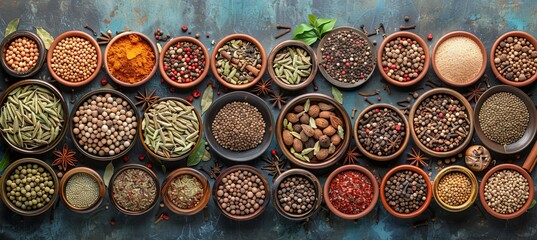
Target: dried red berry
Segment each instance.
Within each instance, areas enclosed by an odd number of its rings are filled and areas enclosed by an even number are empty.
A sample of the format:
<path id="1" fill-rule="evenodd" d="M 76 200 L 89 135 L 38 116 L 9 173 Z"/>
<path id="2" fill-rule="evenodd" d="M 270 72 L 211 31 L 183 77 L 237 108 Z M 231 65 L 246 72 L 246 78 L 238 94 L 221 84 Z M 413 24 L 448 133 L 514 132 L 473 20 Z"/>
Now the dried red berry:
<path id="1" fill-rule="evenodd" d="M 116 223 L 116 222 L 113 218 L 110 222 L 111 225 L 115 225 Z"/>
<path id="2" fill-rule="evenodd" d="M 153 167 L 151 163 L 147 163 L 146 166 L 147 168 L 152 169 Z"/>
<path id="3" fill-rule="evenodd" d="M 378 97 L 377 100 L 380 101 L 381 101 L 381 97 Z"/>
<path id="4" fill-rule="evenodd" d="M 184 32 L 188 31 L 188 26 L 187 25 L 183 25 L 181 28 L 182 31 Z"/>
<path id="5" fill-rule="evenodd" d="M 432 33 L 429 33 L 427 36 L 427 38 L 430 42 L 433 38 L 433 37 Z"/>
<path id="6" fill-rule="evenodd" d="M 206 37 L 209 38 L 210 38 L 210 34 L 206 34 Z"/>
<path id="7" fill-rule="evenodd" d="M 276 150 L 272 150 L 271 153 L 271 154 L 275 156 L 276 154 L 277 156 L 277 151 Z"/>
<path id="8" fill-rule="evenodd" d="M 217 95 L 220 95 L 222 93 L 219 91 L 217 91 Z"/>
<path id="9" fill-rule="evenodd" d="M 193 96 L 187 96 L 186 99 L 187 101 L 191 102 L 195 101 L 194 100 Z"/>
<path id="10" fill-rule="evenodd" d="M 100 84 L 103 86 L 107 84 L 108 84 L 108 83 L 107 79 L 103 77 L 100 81 Z"/>
<path id="11" fill-rule="evenodd" d="M 127 155 L 126 154 L 123 158 L 124 163 L 125 162 L 128 162 L 130 159 L 131 158 Z"/>
<path id="12" fill-rule="evenodd" d="M 146 157 L 145 154 L 139 154 L 138 158 L 140 161 L 144 161 Z"/>
<path id="13" fill-rule="evenodd" d="M 170 87 L 169 89 L 170 93 L 174 93 L 175 92 L 175 88 L 174 87 Z"/>
<path id="14" fill-rule="evenodd" d="M 196 89 L 197 90 L 193 90 L 192 95 L 194 98 L 198 98 L 202 95 L 201 94 L 200 90 Z"/>

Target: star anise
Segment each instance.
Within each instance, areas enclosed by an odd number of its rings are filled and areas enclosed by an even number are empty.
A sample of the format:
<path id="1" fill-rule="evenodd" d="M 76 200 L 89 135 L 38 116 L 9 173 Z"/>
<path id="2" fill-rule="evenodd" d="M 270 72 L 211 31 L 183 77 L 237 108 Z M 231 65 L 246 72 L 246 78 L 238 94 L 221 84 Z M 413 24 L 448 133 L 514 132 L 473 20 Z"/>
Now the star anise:
<path id="1" fill-rule="evenodd" d="M 359 153 L 357 147 L 355 147 L 353 148 L 348 150 L 344 159 L 343 165 L 352 164 L 357 164 L 359 160 L 358 159 L 358 158 L 363 155 Z"/>
<path id="2" fill-rule="evenodd" d="M 272 106 L 274 107 L 278 107 L 278 109 L 281 109 L 284 104 L 285 106 L 287 99 L 288 98 L 281 93 L 272 92 L 271 95 L 270 101 L 272 102 Z"/>
<path id="3" fill-rule="evenodd" d="M 269 79 L 265 80 L 262 80 L 257 83 L 252 91 L 258 95 L 258 96 L 262 95 L 264 96 L 269 95 L 269 94 L 274 92 L 274 91 L 271 87 L 271 80 Z"/>
<path id="4" fill-rule="evenodd" d="M 215 161 L 214 165 L 210 167 L 210 170 L 204 167 L 200 167 L 200 169 L 206 173 L 212 179 L 216 179 L 220 174 L 222 170 L 223 166 L 219 161 L 215 160 Z"/>
<path id="5" fill-rule="evenodd" d="M 287 164 L 288 162 L 286 158 L 282 155 L 278 156 L 279 155 L 275 154 L 267 158 L 266 157 L 262 159 L 264 162 L 269 163 L 260 168 L 269 172 L 269 175 L 273 176 L 272 181 L 274 181 L 279 175 L 287 170 Z"/>
<path id="6" fill-rule="evenodd" d="M 486 90 L 486 88 L 482 87 L 481 86 L 481 82 L 480 82 L 470 89 L 468 93 L 465 94 L 465 96 L 469 102 L 473 100 L 473 101 L 477 103 L 478 100 L 481 96 Z"/>
<path id="7" fill-rule="evenodd" d="M 138 100 L 135 104 L 136 106 L 141 105 L 142 105 L 142 110 L 143 110 L 147 107 L 148 107 L 154 103 L 159 99 L 159 96 L 155 96 L 155 90 L 153 90 L 150 94 L 147 89 L 144 89 L 144 92 L 138 91 L 137 95 L 134 97 Z"/>
<path id="8" fill-rule="evenodd" d="M 411 148 L 412 152 L 413 153 L 407 153 L 409 157 L 408 158 L 407 160 L 410 161 L 410 164 L 415 166 L 420 167 L 420 165 L 424 166 L 428 166 L 428 165 L 425 161 L 429 159 L 423 155 L 420 150 L 415 151 L 414 147 Z"/>
<path id="9" fill-rule="evenodd" d="M 52 153 L 57 157 L 52 163 L 51 166 L 61 165 L 61 170 L 66 171 L 69 165 L 74 167 L 78 161 L 76 160 L 75 156 L 76 152 L 74 151 L 70 151 L 67 144 L 64 144 L 64 145 L 61 151 L 57 150 Z"/>

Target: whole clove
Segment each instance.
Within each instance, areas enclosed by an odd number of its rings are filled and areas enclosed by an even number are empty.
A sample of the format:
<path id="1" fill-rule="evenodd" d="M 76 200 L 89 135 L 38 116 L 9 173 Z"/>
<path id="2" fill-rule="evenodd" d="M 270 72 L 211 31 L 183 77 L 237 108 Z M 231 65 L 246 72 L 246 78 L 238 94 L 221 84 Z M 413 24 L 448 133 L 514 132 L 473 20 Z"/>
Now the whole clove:
<path id="1" fill-rule="evenodd" d="M 399 28 L 401 31 L 415 29 L 416 27 L 416 25 L 406 26 L 402 26 L 402 24 Z"/>

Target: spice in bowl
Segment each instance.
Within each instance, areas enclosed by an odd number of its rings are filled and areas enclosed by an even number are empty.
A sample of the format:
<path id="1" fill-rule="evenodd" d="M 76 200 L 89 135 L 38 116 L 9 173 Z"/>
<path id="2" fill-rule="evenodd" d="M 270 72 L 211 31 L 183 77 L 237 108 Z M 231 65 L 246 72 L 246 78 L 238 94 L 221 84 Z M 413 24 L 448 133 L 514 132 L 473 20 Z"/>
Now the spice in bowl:
<path id="1" fill-rule="evenodd" d="M 121 172 L 114 178 L 114 182 L 112 184 L 112 198 L 114 199 L 118 206 L 128 211 L 135 212 L 140 212 L 149 209 L 157 201 L 157 184 L 151 175 L 144 170 L 134 168 L 130 168 Z"/>
<path id="2" fill-rule="evenodd" d="M 28 163 L 26 164 L 22 164 L 18 166 L 10 173 L 5 186 L 5 194 L 8 200 L 17 208 L 21 210 L 30 211 L 38 210 L 46 205 L 51 201 L 55 191 L 55 187 L 54 180 L 50 172 L 48 172 L 45 168 L 35 164 Z"/>
<path id="3" fill-rule="evenodd" d="M 106 56 L 108 68 L 111 75 L 122 82 L 134 84 L 146 78 L 153 70 L 156 59 L 153 49 L 149 42 L 145 40 L 142 36 L 133 33 L 121 37 L 112 43 L 109 47 Z"/>
<path id="4" fill-rule="evenodd" d="M 219 145 L 226 149 L 237 152 L 252 149 L 262 143 L 265 132 L 266 124 L 261 113 L 258 108 L 246 102 L 232 102 L 227 104 L 219 110 L 211 124 L 211 131 L 215 139 Z"/>
<path id="5" fill-rule="evenodd" d="M 11 41 L 5 50 L 4 56 L 7 66 L 14 71 L 22 73 L 23 72 L 27 72 L 33 69 L 36 65 L 38 61 L 39 57 L 39 51 L 37 42 L 25 36 L 22 36 Z"/>
<path id="6" fill-rule="evenodd" d="M 50 61 L 52 71 L 64 80 L 72 82 L 80 82 L 89 78 L 97 69 L 97 50 L 91 42 L 84 38 L 75 36 L 73 37 L 67 37 L 61 40 L 52 51 L 52 57 Z"/>
<path id="7" fill-rule="evenodd" d="M 180 41 L 175 44 L 171 45 L 165 52 L 163 60 L 163 68 L 167 76 L 173 81 L 180 83 L 189 83 L 195 81 L 198 77 L 202 75 L 206 65 L 206 60 L 202 47 L 193 42 L 187 41 Z"/>
<path id="8" fill-rule="evenodd" d="M 77 208 L 84 209 L 88 208 L 92 206 L 99 200 L 100 194 L 100 187 L 96 179 L 91 175 L 87 173 L 76 173 L 70 177 L 65 186 L 65 198 L 69 204 Z"/>
<path id="9" fill-rule="evenodd" d="M 272 67 L 276 75 L 280 80 L 289 85 L 295 85 L 299 84 L 310 76 L 312 70 L 311 57 L 307 51 L 300 47 L 291 46 L 293 47 L 287 47 L 279 51 L 276 55 L 273 61 L 274 63 Z"/>
<path id="10" fill-rule="evenodd" d="M 424 68 L 426 60 L 426 54 L 424 48 L 414 39 L 406 37 L 397 37 L 386 43 L 383 52 L 381 60 L 382 70 L 389 77 L 394 80 L 401 82 L 407 82 L 417 78 L 422 71 L 427 71 Z"/>
<path id="11" fill-rule="evenodd" d="M 459 206 L 466 203 L 470 198 L 472 190 L 472 184 L 469 177 L 463 173 L 459 172 L 452 172 L 448 173 L 441 178 L 437 189 L 440 200 L 450 206 Z"/>
<path id="12" fill-rule="evenodd" d="M 537 68 L 537 51 L 535 51 L 535 46 L 526 38 L 519 36 L 509 36 L 500 42 L 494 52 L 494 65 L 493 65 L 501 76 L 510 81 L 521 82 L 526 81 L 536 74 Z"/>
<path id="13" fill-rule="evenodd" d="M 493 173 L 487 180 L 484 189 L 484 197 L 487 205 L 494 211 L 500 214 L 511 214 L 517 212 L 528 201 L 529 195 L 529 187 L 528 180 L 521 174 L 517 170 L 505 169 L 503 170 L 499 170 Z"/>
<path id="14" fill-rule="evenodd" d="M 315 205 L 315 201 L 317 201 L 315 187 L 313 183 L 308 179 L 302 176 L 298 175 L 294 175 L 288 177 L 282 181 L 278 187 L 276 195 L 279 202 L 279 204 L 284 211 L 289 214 L 299 214 L 297 215 L 305 214 L 311 211 Z"/>
<path id="15" fill-rule="evenodd" d="M 425 179 L 424 176 L 416 172 L 409 170 L 402 170 L 390 176 L 386 183 L 385 188 L 383 189 L 387 203 L 395 212 L 403 214 L 409 214 L 419 209 L 423 205 L 424 205 L 427 199 L 427 183 L 428 179 Z"/>
<path id="16" fill-rule="evenodd" d="M 480 46 L 471 38 L 464 36 L 458 36 L 456 37 L 452 37 L 440 43 L 436 50 L 434 57 L 435 65 L 438 74 L 444 77 L 447 81 L 459 84 L 463 84 L 475 79 L 481 70 L 484 61 Z"/>
<path id="17" fill-rule="evenodd" d="M 267 199 L 267 193 L 262 178 L 255 173 L 247 170 L 237 170 L 231 172 L 223 177 L 216 192 L 217 203 L 223 211 L 224 211 L 228 214 L 238 216 L 243 216 L 253 214 L 261 209 Z"/>
<path id="18" fill-rule="evenodd" d="M 218 75 L 225 81 L 234 85 L 239 85 L 246 84 L 254 80 L 259 73 L 262 67 L 261 51 L 254 43 L 241 39 L 235 39 L 227 42 L 220 48 L 217 50 L 218 54 L 216 56 L 216 67 Z"/>
<path id="19" fill-rule="evenodd" d="M 187 174 L 183 174 L 175 178 L 171 183 L 166 194 L 168 198 L 174 205 L 181 209 L 191 209 L 197 206 L 200 202 L 203 197 L 203 186 L 201 181 L 197 178 L 191 175 Z"/>
<path id="20" fill-rule="evenodd" d="M 345 214 L 353 215 L 358 214 L 364 211 L 372 204 L 374 192 L 372 183 L 368 176 L 358 171 L 353 170 L 349 170 L 337 174 L 330 183 L 328 193 L 330 203 L 339 211 Z"/>
<path id="21" fill-rule="evenodd" d="M 389 156 L 397 152 L 405 142 L 406 128 L 404 120 L 398 113 L 391 109 L 387 108 L 375 108 L 367 112 L 363 115 L 362 119 L 358 121 L 358 128 L 357 132 L 360 145 L 368 152 L 377 156 Z"/>

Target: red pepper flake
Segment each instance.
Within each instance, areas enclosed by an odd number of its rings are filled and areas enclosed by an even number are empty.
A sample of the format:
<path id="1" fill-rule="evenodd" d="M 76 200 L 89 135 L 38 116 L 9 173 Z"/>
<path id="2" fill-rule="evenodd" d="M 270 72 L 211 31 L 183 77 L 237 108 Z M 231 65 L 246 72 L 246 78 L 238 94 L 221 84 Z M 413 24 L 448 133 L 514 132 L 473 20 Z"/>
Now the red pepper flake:
<path id="1" fill-rule="evenodd" d="M 200 90 L 196 89 L 197 90 L 193 90 L 192 95 L 194 98 L 198 98 L 202 95 L 201 94 Z"/>
<path id="2" fill-rule="evenodd" d="M 330 183 L 328 193 L 330 203 L 339 211 L 346 214 L 357 214 L 364 211 L 371 204 L 373 197 L 373 186 L 371 181 L 367 176 L 360 172 L 354 170 L 350 170 L 339 173 L 335 176 Z"/>
<path id="3" fill-rule="evenodd" d="M 153 167 L 151 163 L 147 163 L 146 166 L 147 168 L 152 169 L 153 169 Z"/>
<path id="4" fill-rule="evenodd" d="M 146 157 L 145 154 L 139 154 L 138 158 L 140 161 L 144 161 Z"/>
<path id="5" fill-rule="evenodd" d="M 104 77 L 100 80 L 100 84 L 103 86 L 107 84 L 108 84 L 108 82 L 106 78 Z"/>

